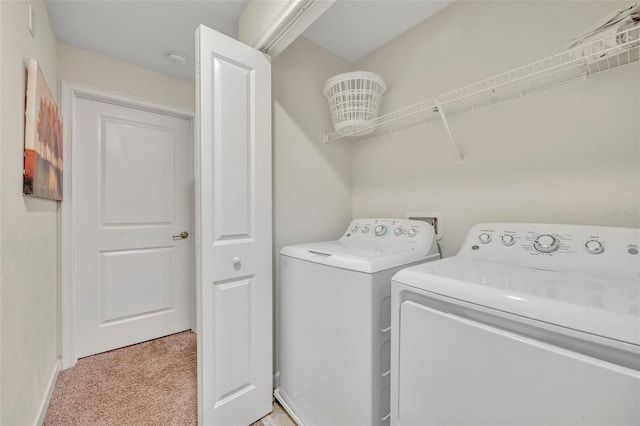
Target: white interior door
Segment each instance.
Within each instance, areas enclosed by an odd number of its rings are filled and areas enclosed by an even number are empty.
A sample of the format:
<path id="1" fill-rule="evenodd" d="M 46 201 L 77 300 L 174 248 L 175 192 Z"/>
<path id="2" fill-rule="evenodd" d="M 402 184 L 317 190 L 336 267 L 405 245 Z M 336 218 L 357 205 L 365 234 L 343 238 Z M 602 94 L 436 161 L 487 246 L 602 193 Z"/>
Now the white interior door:
<path id="1" fill-rule="evenodd" d="M 76 220 L 77 356 L 81 357 L 159 337 L 191 328 L 193 319 L 194 275 L 194 250 L 191 238 L 173 237 L 183 232 L 192 233 L 193 210 L 192 181 L 192 124 L 190 120 L 132 107 L 78 97 L 74 122 L 75 179 L 77 212 Z"/>
<path id="2" fill-rule="evenodd" d="M 201 25 L 196 32 L 196 53 L 200 70 L 196 77 L 198 134 L 196 138 L 196 261 L 198 301 L 198 358 L 199 422 L 208 425 L 248 425 L 271 411 L 272 403 L 272 271 L 271 202 L 271 89 L 270 63 L 265 54 Z"/>

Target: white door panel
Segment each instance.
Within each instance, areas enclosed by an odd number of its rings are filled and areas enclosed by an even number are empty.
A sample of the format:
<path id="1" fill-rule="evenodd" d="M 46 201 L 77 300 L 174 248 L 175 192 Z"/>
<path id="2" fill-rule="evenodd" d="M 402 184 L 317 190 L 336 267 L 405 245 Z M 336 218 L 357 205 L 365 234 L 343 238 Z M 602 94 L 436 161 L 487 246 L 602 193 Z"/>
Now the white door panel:
<path id="1" fill-rule="evenodd" d="M 116 226 L 144 224 L 161 224 L 170 225 L 173 221 L 173 195 L 175 135 L 174 129 L 163 127 L 152 127 L 145 123 L 138 123 L 108 119 L 103 119 L 103 130 L 101 151 L 102 191 L 102 226 Z M 151 152 L 153 156 L 153 161 L 144 161 L 144 173 L 140 168 L 140 161 L 147 158 Z M 162 192 L 151 190 L 153 188 L 162 188 Z M 144 194 L 144 196 L 131 196 L 134 194 Z"/>
<path id="2" fill-rule="evenodd" d="M 174 240 L 173 236 L 184 230 L 191 232 L 192 213 L 191 122 L 185 119 L 84 98 L 77 101 L 74 125 L 74 149 L 79 160 L 76 166 L 77 220 L 76 236 L 77 258 L 77 349 L 79 357 L 85 356 L 159 337 L 191 328 L 193 305 L 193 244 L 188 240 Z"/>
<path id="3" fill-rule="evenodd" d="M 99 278 L 101 283 L 99 296 L 100 304 L 99 308 L 101 324 L 106 324 L 124 318 L 130 318 L 137 315 L 163 311 L 171 309 L 171 294 L 173 254 L 171 248 L 163 248 L 116 251 L 101 254 L 101 261 L 99 266 L 101 274 Z"/>
<path id="4" fill-rule="evenodd" d="M 197 86 L 198 136 L 196 159 L 196 220 L 198 241 L 197 270 L 199 344 L 198 348 L 199 420 L 202 424 L 227 425 L 249 424 L 271 411 L 272 391 L 272 334 L 271 149 L 271 128 L 270 63 L 262 53 L 201 25 L 196 34 L 200 71 L 196 79 Z"/>

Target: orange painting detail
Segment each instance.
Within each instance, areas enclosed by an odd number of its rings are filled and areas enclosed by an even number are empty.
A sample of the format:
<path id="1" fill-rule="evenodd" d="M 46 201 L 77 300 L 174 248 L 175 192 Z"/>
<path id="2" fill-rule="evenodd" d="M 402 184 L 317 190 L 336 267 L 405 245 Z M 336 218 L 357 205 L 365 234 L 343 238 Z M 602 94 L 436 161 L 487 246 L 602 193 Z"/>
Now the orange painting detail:
<path id="1" fill-rule="evenodd" d="M 57 200 L 62 200 L 62 175 L 63 171 L 62 162 L 63 155 L 62 120 L 56 104 L 42 72 L 35 60 L 30 60 L 28 71 L 26 119 L 25 124 L 25 143 L 23 193 L 29 195 Z"/>

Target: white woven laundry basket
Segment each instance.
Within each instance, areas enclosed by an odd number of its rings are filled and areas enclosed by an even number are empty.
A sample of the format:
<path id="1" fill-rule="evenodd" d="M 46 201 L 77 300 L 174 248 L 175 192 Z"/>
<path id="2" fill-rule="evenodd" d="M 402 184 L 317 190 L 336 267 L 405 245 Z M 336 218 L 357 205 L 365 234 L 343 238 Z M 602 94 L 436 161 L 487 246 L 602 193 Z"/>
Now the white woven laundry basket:
<path id="1" fill-rule="evenodd" d="M 386 91 L 387 87 L 382 77 L 372 72 L 357 71 L 334 76 L 325 83 L 323 94 L 328 99 L 331 116 L 335 131 L 343 135 L 364 135 L 374 130 L 371 121 L 378 116 L 382 93 Z"/>

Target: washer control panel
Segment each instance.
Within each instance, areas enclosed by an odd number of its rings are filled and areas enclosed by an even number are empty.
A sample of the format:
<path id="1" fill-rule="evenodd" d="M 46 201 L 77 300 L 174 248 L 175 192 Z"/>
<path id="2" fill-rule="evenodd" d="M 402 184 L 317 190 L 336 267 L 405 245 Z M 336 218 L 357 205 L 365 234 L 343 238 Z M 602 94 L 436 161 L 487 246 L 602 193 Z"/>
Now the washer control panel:
<path id="1" fill-rule="evenodd" d="M 640 229 L 574 225 L 536 224 L 500 224 L 480 224 L 473 227 L 469 232 L 459 255 L 469 256 L 475 259 L 560 271 L 594 273 L 632 279 L 640 279 Z"/>
<path id="2" fill-rule="evenodd" d="M 392 246 L 407 245 L 411 246 L 424 245 L 431 246 L 435 235 L 433 227 L 425 222 L 421 221 L 404 219 L 356 219 L 350 224 L 341 240 L 352 244 L 356 243 L 371 244 L 378 246 Z"/>

